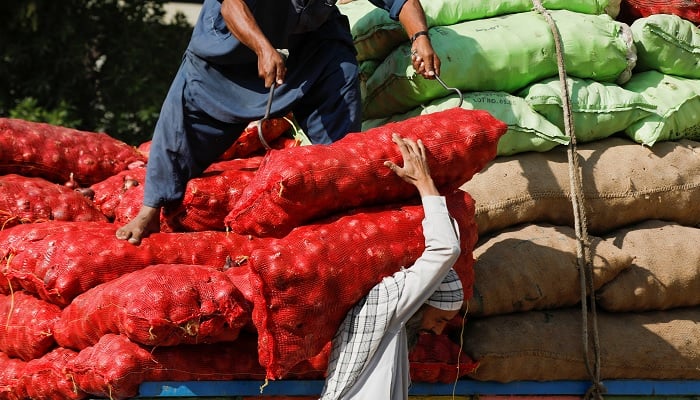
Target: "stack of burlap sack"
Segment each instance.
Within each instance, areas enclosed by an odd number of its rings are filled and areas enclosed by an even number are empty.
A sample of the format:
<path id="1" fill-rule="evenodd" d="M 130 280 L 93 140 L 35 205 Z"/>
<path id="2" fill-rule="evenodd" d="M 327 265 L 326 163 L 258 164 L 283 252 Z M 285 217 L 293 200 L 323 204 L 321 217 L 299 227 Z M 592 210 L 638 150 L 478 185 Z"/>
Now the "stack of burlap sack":
<path id="1" fill-rule="evenodd" d="M 486 2 L 473 0 L 423 0 L 432 44 L 442 60 L 441 77 L 446 84 L 463 92 L 462 108 L 485 109 L 510 126 L 499 142 L 497 159 L 461 187 L 475 198 L 480 239 L 474 251 L 476 280 L 463 336 L 465 352 L 481 365 L 469 378 L 493 381 L 588 379 L 584 342 L 593 353 L 593 338 L 599 336 L 601 379 L 700 379 L 700 262 L 700 176 L 700 31 L 695 24 L 672 14 L 650 15 L 627 24 L 616 20 L 620 2 L 602 0 L 544 1 L 562 39 L 572 122 L 571 129 L 566 128 L 554 38 L 550 26 L 529 0 Z M 363 129 L 460 105 L 458 95 L 438 83 L 415 75 L 410 63 L 410 45 L 400 25 L 365 0 L 356 0 L 340 6 L 350 20 L 361 66 L 365 118 Z M 584 227 L 589 237 L 591 285 L 582 284 L 575 227 Z M 575 134 L 580 185 L 576 185 L 566 147 Z M 577 186 L 583 194 L 583 214 L 577 223 L 570 197 Z M 589 311 L 583 312 L 581 291 L 591 286 L 596 290 L 585 294 Z M 590 298 L 596 298 L 595 314 L 590 311 Z"/>

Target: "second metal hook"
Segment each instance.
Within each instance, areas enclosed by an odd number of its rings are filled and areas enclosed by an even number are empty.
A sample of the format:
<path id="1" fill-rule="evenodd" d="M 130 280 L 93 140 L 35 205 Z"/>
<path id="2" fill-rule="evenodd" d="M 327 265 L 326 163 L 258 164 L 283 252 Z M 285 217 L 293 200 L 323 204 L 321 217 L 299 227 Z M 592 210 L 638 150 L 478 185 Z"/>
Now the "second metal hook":
<path id="1" fill-rule="evenodd" d="M 435 74 L 435 77 L 438 82 L 447 90 L 456 92 L 459 97 L 459 103 L 457 107 L 461 107 L 461 106 L 463 102 L 463 95 L 461 91 L 457 88 L 453 87 L 448 87 L 444 82 L 439 76 L 439 75 Z"/>

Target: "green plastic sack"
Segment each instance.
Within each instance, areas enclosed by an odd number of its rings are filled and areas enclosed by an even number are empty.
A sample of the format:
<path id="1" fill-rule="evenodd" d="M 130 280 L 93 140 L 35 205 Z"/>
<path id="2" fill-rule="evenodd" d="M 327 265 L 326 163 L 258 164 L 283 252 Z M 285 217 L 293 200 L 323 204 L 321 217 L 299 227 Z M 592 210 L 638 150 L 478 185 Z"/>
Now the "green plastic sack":
<path id="1" fill-rule="evenodd" d="M 504 91 L 512 93 L 532 83 L 558 75 L 555 45 L 550 27 L 542 15 L 534 11 L 431 28 L 430 35 L 433 47 L 442 60 L 441 78 L 447 85 L 465 91 Z M 561 10 L 549 12 L 556 22 L 562 38 L 566 70 L 570 76 L 593 79 L 603 82 L 623 82 L 629 79 L 635 60 L 631 33 L 628 26 L 605 15 L 591 15 Z M 378 118 L 404 112 L 435 99 L 447 96 L 450 92 L 434 80 L 428 80 L 416 75 L 411 63 L 410 46 L 406 44 L 400 46 L 385 59 L 367 81 L 363 109 L 366 118 Z"/>
<path id="2" fill-rule="evenodd" d="M 461 107 L 468 110 L 477 109 L 487 111 L 497 119 L 509 125 L 507 131 L 500 139 L 497 148 L 497 156 L 506 156 L 530 151 L 545 152 L 560 144 L 569 144 L 569 139 L 559 129 L 531 108 L 524 99 L 505 92 L 475 92 L 464 94 Z M 406 113 L 390 117 L 363 121 L 362 131 L 392 122 L 400 121 L 416 116 L 439 112 L 459 105 L 459 99 L 455 96 L 435 100 L 424 107 L 419 107 Z"/>
<path id="3" fill-rule="evenodd" d="M 355 0 L 338 6 L 341 12 L 349 18 L 351 30 L 359 61 L 370 59 L 383 59 L 396 47 L 400 44 L 408 41 L 408 37 L 400 22 L 391 19 L 386 11 L 378 8 L 367 0 Z M 532 0 L 510 0 L 494 1 L 472 0 L 421 0 L 428 27 L 452 25 L 464 21 L 480 19 L 534 10 Z M 545 8 L 553 10 L 563 9 L 588 14 L 607 14 L 614 18 L 619 14 L 621 0 L 543 0 L 542 3 Z"/>
<path id="4" fill-rule="evenodd" d="M 366 85 L 367 81 L 373 74 L 376 70 L 380 64 L 380 62 L 376 60 L 367 60 L 365 61 L 359 62 L 359 70 L 358 74 L 360 83 L 361 97 L 364 98 L 366 94 Z"/>
<path id="5" fill-rule="evenodd" d="M 656 111 L 651 115 L 636 122 L 625 130 L 626 135 L 637 142 L 652 147 L 657 141 L 674 141 L 682 139 L 700 140 L 700 80 L 678 77 L 661 73 L 657 71 L 649 71 L 636 74 L 624 85 L 625 89 L 642 94 L 648 102 L 657 106 Z"/>
<path id="6" fill-rule="evenodd" d="M 574 131 L 578 142 L 583 143 L 602 139 L 623 131 L 633 123 L 652 114 L 656 107 L 648 102 L 641 94 L 629 91 L 616 84 L 610 83 L 603 83 L 591 80 L 571 77 L 567 79 Z M 529 86 L 519 93 L 534 109 L 559 128 L 562 132 L 566 131 L 563 114 L 562 89 L 559 78 L 551 78 Z"/>
<path id="7" fill-rule="evenodd" d="M 668 74 L 689 78 L 700 78 L 700 28 L 696 27 L 693 23 L 678 16 L 669 14 L 658 14 L 635 20 L 631 27 L 638 54 L 637 71 L 656 70 Z"/>

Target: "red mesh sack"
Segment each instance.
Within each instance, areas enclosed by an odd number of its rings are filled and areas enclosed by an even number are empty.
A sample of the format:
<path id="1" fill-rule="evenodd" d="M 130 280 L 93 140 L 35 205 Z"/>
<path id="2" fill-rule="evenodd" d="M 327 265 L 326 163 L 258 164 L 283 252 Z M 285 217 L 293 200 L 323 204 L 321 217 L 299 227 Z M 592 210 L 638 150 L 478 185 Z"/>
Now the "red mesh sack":
<path id="1" fill-rule="evenodd" d="M 186 187 L 183 200 L 179 206 L 166 208 L 163 214 L 167 231 L 179 232 L 211 230 L 226 231 L 224 220 L 233 205 L 239 198 L 244 189 L 253 178 L 261 163 L 262 156 L 242 158 L 226 161 L 221 161 L 211 165 L 202 176 L 190 180 Z"/>
<path id="2" fill-rule="evenodd" d="M 238 158 L 245 158 L 256 154 L 264 150 L 264 145 L 260 142 L 257 125 L 257 120 L 249 124 L 233 145 L 222 154 L 219 158 L 220 161 L 231 160 Z M 262 127 L 263 136 L 270 147 L 275 148 L 292 147 L 290 146 L 280 146 L 280 143 L 286 144 L 290 142 L 281 136 L 292 127 L 290 121 L 293 115 L 289 114 L 286 118 L 275 118 L 264 120 Z M 148 158 L 152 143 L 151 141 L 147 141 L 138 146 L 138 150 Z"/>
<path id="3" fill-rule="evenodd" d="M 130 398 L 138 395 L 139 386 L 145 379 L 147 371 L 156 369 L 157 365 L 151 355 L 151 350 L 130 341 L 125 337 L 113 334 L 107 334 L 102 337 L 97 344 L 82 350 L 65 365 L 64 370 L 65 375 L 70 377 L 78 389 L 89 394 L 115 400 Z"/>
<path id="4" fill-rule="evenodd" d="M 94 184 L 89 187 L 93 193 L 93 204 L 110 220 L 115 220 L 116 216 L 116 210 L 119 208 L 126 197 L 132 197 L 130 192 L 135 191 L 139 194 L 133 197 L 136 199 L 134 210 L 129 210 L 131 215 L 135 216 L 139 211 L 143 197 L 143 186 L 145 181 L 146 169 L 143 165 L 139 167 L 122 171 L 100 182 Z"/>
<path id="5" fill-rule="evenodd" d="M 0 352 L 0 380 L 0 400 L 22 400 L 27 397 L 23 390 L 20 390 L 19 381 L 24 374 L 24 370 L 26 366 L 26 362 L 15 358 L 12 358 L 5 354 Z"/>
<path id="6" fill-rule="evenodd" d="M 44 222 L 49 220 L 68 221 L 107 221 L 106 217 L 95 207 L 91 201 L 80 193 L 65 186 L 50 182 L 42 178 L 27 177 L 14 174 L 0 176 L 0 229 L 7 228 L 18 224 Z"/>
<path id="7" fill-rule="evenodd" d="M 20 291 L 7 295 L 0 295 L 0 346 L 0 350 L 9 356 L 28 361 L 43 356 L 56 344 L 53 336 L 54 324 L 59 319 L 61 310 L 58 306 L 46 302 L 26 293 Z"/>
<path id="8" fill-rule="evenodd" d="M 179 204 L 166 207 L 161 214 L 161 232 L 188 232 L 210 230 L 226 231 L 224 219 L 256 172 L 262 160 L 261 156 L 246 158 L 216 162 L 209 167 L 202 176 L 192 179 L 187 183 L 183 199 Z M 118 224 L 126 223 L 136 217 L 142 205 L 146 170 L 142 168 L 137 170 L 127 171 L 92 186 L 95 193 L 94 201 L 101 209 L 104 214 L 111 217 Z"/>
<path id="9" fill-rule="evenodd" d="M 458 188 L 495 157 L 498 140 L 507 131 L 507 125 L 481 110 L 469 110 L 455 108 L 389 124 L 360 133 L 352 133 L 329 145 L 304 146 L 280 151 L 271 151 L 225 221 L 232 231 L 251 235 L 282 237 L 295 227 L 324 216 L 355 207 L 390 203 L 408 199 L 414 195 L 415 188 L 401 179 L 383 164 L 388 160 L 401 164 L 401 155 L 397 147 L 391 140 L 393 132 L 413 140 L 421 139 L 426 147 L 432 176 L 437 186 L 447 192 Z"/>
<path id="10" fill-rule="evenodd" d="M 461 350 L 459 345 L 455 343 L 446 335 L 420 335 L 416 345 L 409 355 L 411 380 L 415 382 L 434 383 L 453 383 L 458 379 L 474 371 L 478 366 L 478 362 L 474 361 Z"/>
<path id="11" fill-rule="evenodd" d="M 250 319 L 250 313 L 245 300 L 224 272 L 205 266 L 178 264 L 159 264 L 126 274 L 112 281 L 99 285 L 76 297 L 62 312 L 54 330 L 55 341 L 61 346 L 76 349 L 81 349 L 95 344 L 106 333 L 122 334 L 135 343 L 154 346 L 172 346 L 180 344 L 207 343 L 235 340 L 240 330 Z"/>
<path id="12" fill-rule="evenodd" d="M 233 342 L 210 344 L 188 345 L 155 348 L 151 353 L 157 367 L 146 372 L 145 378 L 150 381 L 193 381 L 208 380 L 212 381 L 233 380 L 263 379 L 265 375 L 264 368 L 259 364 L 257 356 L 257 343 L 255 335 L 243 334 Z"/>
<path id="13" fill-rule="evenodd" d="M 331 340 L 349 309 L 383 278 L 414 262 L 424 251 L 425 245 L 422 231 L 423 205 L 408 205 L 353 212 L 327 222 L 298 227 L 283 239 L 271 240 L 267 246 L 252 250 L 250 279 L 254 294 L 253 320 L 259 335 L 259 361 L 266 369 L 268 379 L 279 379 L 298 363 L 319 353 L 324 345 Z M 462 207 L 454 207 L 450 211 L 458 223 L 461 231 L 465 228 L 473 231 L 474 205 L 467 193 L 461 192 L 455 195 L 462 199 Z M 464 231 L 465 242 L 473 239 L 473 234 Z M 465 251 L 464 257 L 471 258 L 471 251 Z"/>
<path id="14" fill-rule="evenodd" d="M 146 372 L 146 381 L 198 381 L 205 380 L 210 381 L 233 380 L 261 380 L 265 378 L 265 369 L 258 363 L 257 342 L 257 336 L 253 334 L 243 334 L 233 342 L 210 344 L 188 345 L 155 348 L 152 352 L 152 356 L 157 365 L 155 369 Z M 322 379 L 326 368 L 314 358 L 303 362 L 294 367 L 284 379 Z"/>
<path id="15" fill-rule="evenodd" d="M 290 135 L 282 135 L 270 143 L 269 142 L 271 149 L 278 150 L 286 149 L 295 147 L 299 147 L 303 145 L 301 139 L 302 138 L 293 137 Z"/>
<path id="16" fill-rule="evenodd" d="M 619 19 L 626 22 L 633 22 L 636 18 L 645 17 L 656 14 L 672 14 L 688 20 L 696 24 L 700 24 L 700 1 L 694 0 L 622 0 L 620 6 Z"/>
<path id="17" fill-rule="evenodd" d="M 224 267 L 224 272 L 229 278 L 244 298 L 246 299 L 247 303 L 252 305 L 254 300 L 255 294 L 252 286 L 250 282 L 250 266 L 248 262 L 248 257 L 244 256 L 237 260 L 233 260 Z M 260 246 L 264 246 L 262 239 L 259 243 Z"/>
<path id="18" fill-rule="evenodd" d="M 22 288 L 21 282 L 17 279 L 12 277 L 10 274 L 9 264 L 15 253 L 15 245 L 20 245 L 24 242 L 30 242 L 45 235 L 45 232 L 53 231 L 59 226 L 67 228 L 73 226 L 64 222 L 51 222 L 41 224 L 29 224 L 16 226 L 6 229 L 0 230 L 0 256 L 2 260 L 0 267 L 0 294 L 9 294 Z"/>
<path id="19" fill-rule="evenodd" d="M 69 399 L 76 400 L 88 397 L 86 393 L 77 388 L 70 376 L 64 373 L 64 367 L 76 357 L 77 353 L 71 350 L 62 348 L 56 348 L 42 357 L 28 362 L 25 366 L 24 373 L 19 383 L 20 389 L 27 394 L 28 398 L 33 399 Z"/>
<path id="20" fill-rule="evenodd" d="M 453 266 L 459 277 L 463 287 L 464 297 L 465 301 L 463 307 L 464 312 L 468 307 L 467 302 L 473 295 L 474 279 L 475 281 L 473 250 L 478 240 L 478 227 L 474 219 L 475 211 L 475 204 L 471 195 L 465 192 L 459 190 L 448 196 L 447 195 L 446 200 L 448 208 L 459 224 L 460 231 L 461 251 L 460 255 Z"/>
<path id="21" fill-rule="evenodd" d="M 108 282 L 122 275 L 156 264 L 190 264 L 223 267 L 229 259 L 235 259 L 249 254 L 248 247 L 255 239 L 235 234 L 223 232 L 158 233 L 146 237 L 138 247 L 115 237 L 116 226 L 110 223 L 88 222 L 52 222 L 40 224 L 19 225 L 10 229 L 26 231 L 6 236 L 11 242 L 3 272 L 6 277 L 18 282 L 27 291 L 38 294 L 40 298 L 63 307 L 67 306 L 76 296 L 102 283 Z M 16 238 L 25 236 L 32 239 L 22 240 Z"/>
<path id="22" fill-rule="evenodd" d="M 13 287 L 18 287 L 19 283 L 15 281 L 10 279 L 11 278 L 7 276 L 3 273 L 5 272 L 0 272 L 0 294 L 8 294 L 12 293 L 13 289 Z"/>
<path id="23" fill-rule="evenodd" d="M 145 142 L 144 142 L 137 146 L 137 151 L 143 155 L 146 159 L 146 160 L 149 158 L 151 145 L 152 145 L 152 141 L 150 140 Z"/>
<path id="24" fill-rule="evenodd" d="M 146 170 L 138 171 L 138 175 L 130 175 L 126 176 L 123 182 L 123 190 L 115 192 L 111 197 L 111 201 L 108 205 L 114 204 L 113 209 L 113 221 L 120 225 L 125 224 L 135 218 L 138 214 L 143 204 Z M 161 212 L 161 219 L 160 232 L 171 232 L 165 223 Z"/>
<path id="25" fill-rule="evenodd" d="M 31 122 L 18 119 L 0 118 L 0 125 L 0 163 L 0 174 L 14 173 L 26 176 L 41 177 L 49 181 L 62 184 L 73 179 L 79 186 L 87 186 L 105 179 L 127 168 L 130 163 L 146 159 L 132 146 L 111 137 L 104 133 L 96 133 L 83 131 L 42 123 Z"/>
<path id="26" fill-rule="evenodd" d="M 257 120 L 249 124 L 236 141 L 220 158 L 220 160 L 229 160 L 247 157 L 264 149 L 264 147 L 259 138 L 258 125 Z M 273 118 L 262 121 L 262 133 L 266 142 L 270 144 L 292 127 L 290 121 L 292 117 L 290 113 L 286 118 Z"/>

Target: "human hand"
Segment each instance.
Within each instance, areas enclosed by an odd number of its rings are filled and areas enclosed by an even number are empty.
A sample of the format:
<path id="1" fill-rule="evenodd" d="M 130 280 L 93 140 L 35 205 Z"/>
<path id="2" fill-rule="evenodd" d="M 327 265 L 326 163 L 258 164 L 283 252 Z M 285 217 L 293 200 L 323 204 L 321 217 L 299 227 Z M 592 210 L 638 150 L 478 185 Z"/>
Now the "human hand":
<path id="1" fill-rule="evenodd" d="M 427 34 L 416 37 L 411 46 L 411 57 L 413 67 L 417 74 L 421 75 L 427 79 L 435 79 L 435 75 L 439 75 L 441 62 L 440 59 L 433 49 L 429 36 Z"/>
<path id="2" fill-rule="evenodd" d="M 383 164 L 391 169 L 394 173 L 405 181 L 414 185 L 418 190 L 421 196 L 432 195 L 440 195 L 435 186 L 431 176 L 424 145 L 420 139 L 416 142 L 410 139 L 400 137 L 398 134 L 392 134 L 392 141 L 397 144 L 401 153 L 403 160 L 403 167 L 401 167 L 391 161 L 387 161 Z"/>
<path id="3" fill-rule="evenodd" d="M 269 88 L 274 84 L 278 86 L 284 82 L 286 71 L 285 58 L 274 48 L 270 47 L 269 49 L 265 49 L 258 57 L 258 76 L 265 81 L 265 87 Z"/>

